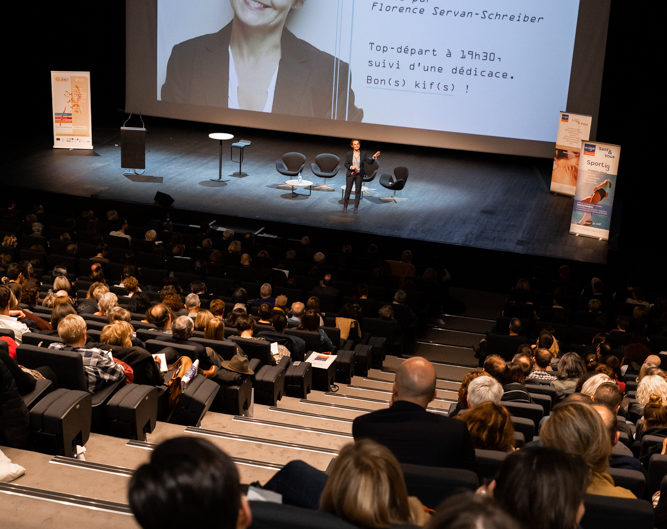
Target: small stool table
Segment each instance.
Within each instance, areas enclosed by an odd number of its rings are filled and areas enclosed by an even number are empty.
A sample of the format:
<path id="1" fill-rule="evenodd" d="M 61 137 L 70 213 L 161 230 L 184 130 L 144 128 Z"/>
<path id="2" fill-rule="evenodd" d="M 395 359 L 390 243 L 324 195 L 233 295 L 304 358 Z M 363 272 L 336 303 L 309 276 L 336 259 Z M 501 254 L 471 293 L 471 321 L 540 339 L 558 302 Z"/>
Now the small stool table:
<path id="1" fill-rule="evenodd" d="M 312 196 L 312 188 L 313 182 L 308 180 L 303 179 L 300 181 L 297 179 L 290 179 L 285 182 L 285 185 L 291 186 L 292 197 L 298 196 L 294 189 L 301 187 L 308 187 L 309 191 L 309 195 L 301 195 L 304 196 Z"/>
<path id="2" fill-rule="evenodd" d="M 233 159 L 233 149 L 236 148 L 239 150 L 239 158 L 238 162 L 239 164 L 239 168 L 238 172 L 235 172 L 229 175 L 231 176 L 242 177 L 248 176 L 247 173 L 242 172 L 242 165 L 244 157 L 244 148 L 251 145 L 251 141 L 242 139 L 232 144 L 230 150 L 230 158 L 232 162 L 237 161 Z"/>
<path id="3" fill-rule="evenodd" d="M 223 147 L 223 141 L 230 140 L 234 138 L 234 134 L 217 132 L 215 133 L 210 133 L 209 138 L 219 141 L 219 177 L 216 179 L 211 179 L 209 180 L 220 182 L 224 182 L 228 180 L 222 180 L 222 169 Z"/>

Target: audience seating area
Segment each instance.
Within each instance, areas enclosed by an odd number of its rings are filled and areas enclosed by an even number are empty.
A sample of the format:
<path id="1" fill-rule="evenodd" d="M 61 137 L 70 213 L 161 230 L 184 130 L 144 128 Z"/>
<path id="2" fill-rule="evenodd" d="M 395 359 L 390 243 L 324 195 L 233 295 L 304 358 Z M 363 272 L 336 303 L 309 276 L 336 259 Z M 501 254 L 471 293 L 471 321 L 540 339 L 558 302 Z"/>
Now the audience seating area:
<path id="1" fill-rule="evenodd" d="M 462 379 L 491 353 L 511 360 L 520 344 L 535 343 L 542 330 L 549 330 L 558 340 L 561 355 L 571 350 L 585 357 L 597 336 L 610 337 L 611 350 L 629 366 L 618 378 L 626 383 L 625 408 L 632 399 L 642 354 L 659 353 L 667 342 L 666 305 L 660 294 L 580 278 L 576 282 L 563 267 L 551 276 L 532 278 L 504 291 L 461 286 L 428 256 L 383 250 L 374 244 L 353 247 L 337 241 L 265 236 L 252 230 L 223 228 L 214 222 L 189 222 L 187 213 L 157 210 L 144 213 L 93 202 L 68 210 L 26 202 L 5 210 L 0 221 L 0 274 L 11 281 L 12 264 L 21 263 L 20 271 L 30 270 L 41 301 L 19 305 L 49 323 L 52 310 L 40 303 L 51 293 L 55 267 L 62 267 L 73 286 L 69 296 L 82 301 L 94 279 L 91 264 L 100 263 L 109 289 L 117 295 L 119 305 L 130 312 L 136 343 L 153 355 L 169 347 L 186 356 L 207 345 L 226 362 L 241 348 L 254 374 L 242 377 L 239 384 L 222 384 L 199 373 L 184 390 L 176 407 L 169 407 L 167 386 L 119 382 L 89 394 L 80 354 L 47 348 L 60 339 L 55 331 L 32 326 L 16 349 L 16 361 L 27 368 L 50 366 L 58 382 L 41 381 L 23 400 L 30 417 L 30 441 L 19 447 L 3 443 L 2 452 L 27 472 L 11 483 L 0 483 L 0 508 L 9 524 L 31 511 L 33 521 L 21 527 L 48 526 L 56 511 L 60 524 L 72 527 L 138 527 L 127 507 L 126 486 L 134 468 L 147 460 L 152 449 L 162 441 L 180 434 L 205 436 L 226 451 L 238 466 L 243 484 L 264 483 L 287 462 L 299 458 L 325 471 L 342 446 L 352 441 L 351 426 L 354 417 L 389 405 L 395 370 L 405 358 L 417 354 L 434 362 L 438 395 L 428 409 L 445 415 L 455 408 Z M 173 286 L 182 300 L 190 292 L 198 293 L 203 310 L 216 298 L 224 301 L 227 316 L 239 302 L 259 322 L 262 287 L 266 282 L 272 284 L 271 300 L 286 295 L 287 305 L 318 296 L 324 332 L 334 345 L 333 351 L 322 350 L 320 332 L 303 330 L 291 322 L 285 333 L 305 340 L 306 351 L 274 364 L 270 343 L 281 338 L 270 324 L 257 323 L 255 334 L 265 330 L 265 339 L 244 338 L 233 325 L 225 325 L 224 340 L 206 339 L 202 330 L 195 330 L 191 345 L 170 341 L 147 320 L 146 308 L 159 302 L 166 285 Z M 621 438 L 645 464 L 640 471 L 610 469 L 616 484 L 634 491 L 637 501 L 586 495 L 583 528 L 654 527 L 651 497 L 667 483 L 667 455 L 659 454 L 664 436 L 645 436 L 639 444 L 627 436 Z M 409 492 L 434 510 L 444 498 L 462 490 L 475 490 L 483 480 L 493 478 L 507 453 L 477 448 L 478 472 L 402 465 Z M 503 401 L 512 418 L 517 448 L 539 441 L 539 428 L 559 399 L 550 385 L 527 384 L 533 403 Z M 344 521 L 314 511 L 253 501 L 254 527 L 352 527 Z M 108 317 L 83 312 L 89 342 L 98 342 Z M 312 353 L 338 353 L 332 368 L 326 371 L 305 362 Z M 121 282 L 127 275 L 137 278 L 142 295 L 131 295 Z M 507 333 L 512 318 L 520 319 L 522 332 L 516 337 Z M 339 320 L 353 319 L 360 330 L 358 336 Z M 644 348 L 640 354 L 628 347 L 638 335 Z M 1 335 L 14 336 L 10 329 L 0 329 Z M 484 341 L 483 352 L 473 352 Z"/>

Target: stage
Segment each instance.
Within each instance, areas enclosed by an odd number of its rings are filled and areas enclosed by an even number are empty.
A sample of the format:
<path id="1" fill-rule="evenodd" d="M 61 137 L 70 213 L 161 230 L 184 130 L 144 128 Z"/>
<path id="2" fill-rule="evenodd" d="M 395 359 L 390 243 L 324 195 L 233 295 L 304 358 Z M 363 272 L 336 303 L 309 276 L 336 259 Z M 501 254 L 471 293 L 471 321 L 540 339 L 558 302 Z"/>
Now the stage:
<path id="1" fill-rule="evenodd" d="M 120 129 L 96 130 L 93 137 L 94 151 L 52 149 L 50 137 L 36 138 L 35 145 L 14 153 L 3 165 L 3 182 L 16 187 L 141 204 L 153 204 L 157 190 L 174 198 L 173 208 L 297 225 L 299 233 L 308 226 L 506 252 L 599 264 L 606 263 L 609 243 L 568 234 L 573 199 L 549 193 L 551 160 L 461 152 L 419 147 L 362 143 L 362 148 L 382 151 L 378 176 L 367 185 L 371 190 L 361 201 L 358 214 L 342 212 L 341 186 L 345 183 L 344 169 L 327 182 L 335 191 L 298 189 L 296 197 L 284 183 L 287 178 L 276 171 L 276 160 L 286 151 L 300 151 L 308 157 L 303 177 L 317 185 L 323 183 L 310 170 L 311 161 L 321 152 L 331 152 L 343 156 L 348 147 L 348 140 L 243 129 L 216 125 L 185 123 L 146 119 L 146 169 L 143 174 L 125 173 L 120 166 Z M 393 193 L 379 185 L 380 174 L 392 172 L 395 166 L 408 166 L 409 176 L 405 188 L 396 195 L 408 199 L 397 203 L 381 201 Z M 245 138 L 253 143 L 245 149 L 243 169 L 247 176 L 229 176 L 240 168 L 230 160 L 230 143 Z M 229 132 L 235 135 L 234 141 L 224 141 L 223 182 L 211 181 L 218 178 L 218 142 L 207 137 L 210 132 Z"/>

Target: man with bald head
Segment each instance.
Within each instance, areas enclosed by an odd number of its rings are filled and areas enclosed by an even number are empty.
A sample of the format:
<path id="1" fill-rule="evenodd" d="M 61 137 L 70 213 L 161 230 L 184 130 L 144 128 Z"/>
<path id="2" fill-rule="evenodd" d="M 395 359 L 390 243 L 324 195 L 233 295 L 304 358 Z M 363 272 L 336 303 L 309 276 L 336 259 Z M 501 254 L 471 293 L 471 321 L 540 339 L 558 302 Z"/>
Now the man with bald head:
<path id="1" fill-rule="evenodd" d="M 434 367 L 429 361 L 421 357 L 411 357 L 403 362 L 397 370 L 389 408 L 371 412 L 356 418 L 353 423 L 353 433 L 354 439 L 370 438 L 388 447 L 401 463 L 446 467 L 454 467 L 472 469 L 476 468 L 474 449 L 465 423 L 438 413 L 427 412 L 426 408 L 436 395 L 436 376 Z"/>

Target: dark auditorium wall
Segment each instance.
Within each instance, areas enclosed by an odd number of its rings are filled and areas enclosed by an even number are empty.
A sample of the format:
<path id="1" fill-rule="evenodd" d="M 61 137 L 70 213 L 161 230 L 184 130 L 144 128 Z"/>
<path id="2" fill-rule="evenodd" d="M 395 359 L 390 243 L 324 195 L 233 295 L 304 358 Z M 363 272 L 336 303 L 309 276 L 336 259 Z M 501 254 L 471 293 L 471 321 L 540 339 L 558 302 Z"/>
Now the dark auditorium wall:
<path id="1" fill-rule="evenodd" d="M 620 175 L 615 218 L 619 228 L 619 250 L 610 257 L 626 267 L 632 267 L 637 251 L 656 251 L 656 238 L 662 242 L 666 224 L 664 217 L 664 175 L 655 168 L 663 165 L 648 158 L 664 151 L 665 85 L 659 79 L 664 68 L 665 34 L 663 28 L 667 7 L 661 2 L 641 0 L 635 2 L 612 1 L 612 8 L 597 140 L 622 144 Z M 49 71 L 54 69 L 91 71 L 93 116 L 95 127 L 119 127 L 124 119 L 125 2 L 120 0 L 62 2 L 12 2 L 5 9 L 5 24 L 21 29 L 18 38 L 9 31 L 4 32 L 6 73 L 5 86 L 14 86 L 13 94 L 5 94 L 5 123 L 14 124 L 19 143 L 33 139 L 48 148 L 51 140 Z M 644 267 L 649 259 L 642 259 Z"/>

